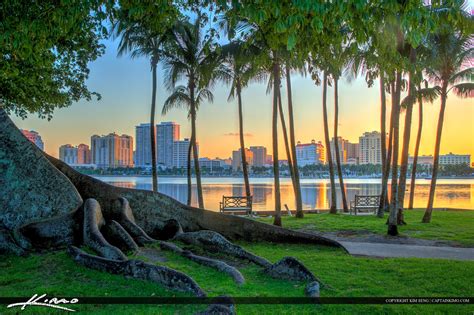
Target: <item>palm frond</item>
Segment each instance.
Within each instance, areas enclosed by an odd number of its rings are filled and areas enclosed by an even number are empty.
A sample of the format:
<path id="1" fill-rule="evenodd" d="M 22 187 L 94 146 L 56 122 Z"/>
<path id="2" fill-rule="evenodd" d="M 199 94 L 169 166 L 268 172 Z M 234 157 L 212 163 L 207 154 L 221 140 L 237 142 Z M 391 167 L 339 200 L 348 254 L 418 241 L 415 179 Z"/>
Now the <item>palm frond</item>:
<path id="1" fill-rule="evenodd" d="M 470 98 L 474 97 L 474 83 L 461 83 L 451 87 L 451 88 L 455 94 L 456 95 L 461 98 Z"/>
<path id="2" fill-rule="evenodd" d="M 163 106 L 162 113 L 162 115 L 166 115 L 171 109 L 176 108 L 180 108 L 189 110 L 191 103 L 191 99 L 189 96 L 187 88 L 184 86 L 177 86 L 173 92 L 166 100 Z"/>
<path id="3" fill-rule="evenodd" d="M 474 67 L 470 67 L 460 71 L 454 74 L 450 77 L 449 82 L 451 84 L 455 84 L 464 81 L 474 81 Z"/>

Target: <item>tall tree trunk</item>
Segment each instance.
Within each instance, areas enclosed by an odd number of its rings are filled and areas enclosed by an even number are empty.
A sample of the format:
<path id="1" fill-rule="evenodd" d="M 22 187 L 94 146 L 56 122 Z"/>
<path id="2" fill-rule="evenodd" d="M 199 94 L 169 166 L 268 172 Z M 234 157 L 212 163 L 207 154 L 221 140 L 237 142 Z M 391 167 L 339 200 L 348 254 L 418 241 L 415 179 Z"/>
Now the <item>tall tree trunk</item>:
<path id="1" fill-rule="evenodd" d="M 405 112 L 405 117 L 404 130 L 402 152 L 401 158 L 400 173 L 398 192 L 398 211 L 397 222 L 400 226 L 406 224 L 403 213 L 405 192 L 408 167 L 409 143 L 410 145 L 411 131 L 412 118 L 413 108 L 413 103 L 409 102 Z M 409 89 L 408 96 L 411 97 L 415 96 L 414 72 L 410 70 L 409 77 Z M 416 57 L 415 51 L 412 47 L 410 50 L 410 62 L 413 66 L 417 58 Z"/>
<path id="2" fill-rule="evenodd" d="M 419 112 L 418 123 L 418 128 L 416 141 L 414 154 L 412 168 L 411 176 L 410 191 L 409 202 L 408 209 L 413 209 L 414 197 L 415 186 L 417 166 L 418 157 L 419 153 L 419 149 L 421 141 L 421 137 L 423 124 L 423 105 L 422 96 L 418 95 Z M 418 85 L 418 90 L 421 90 L 421 85 Z"/>
<path id="3" fill-rule="evenodd" d="M 153 62 L 152 67 L 152 99 L 150 119 L 150 142 L 151 146 L 152 176 L 152 188 L 154 192 L 158 191 L 157 177 L 156 144 L 155 121 L 156 101 L 157 79 L 157 64 Z"/>
<path id="4" fill-rule="evenodd" d="M 327 108 L 326 103 L 327 105 L 327 82 L 328 80 L 326 71 L 324 72 L 323 85 L 323 118 L 325 139 L 326 151 L 328 160 L 330 177 L 331 196 L 330 213 L 335 215 L 337 212 L 337 203 L 335 186 L 334 169 L 331 151 L 330 149 L 329 132 L 328 121 Z"/>
<path id="5" fill-rule="evenodd" d="M 204 204 L 202 190 L 201 177 L 199 163 L 199 159 L 197 146 L 196 123 L 196 118 L 195 95 L 195 86 L 193 80 L 190 87 L 191 105 L 191 114 L 192 134 L 193 158 L 194 162 L 195 174 L 196 178 L 197 190 L 198 204 L 199 208 L 204 209 Z"/>
<path id="6" fill-rule="evenodd" d="M 284 136 L 285 151 L 287 156 L 288 166 L 290 173 L 290 175 L 295 196 L 295 201 L 297 197 L 297 196 L 295 179 L 293 165 L 293 160 L 291 154 L 287 131 L 286 126 L 283 109 L 281 95 L 281 91 L 279 91 L 279 97 L 278 101 L 279 107 L 279 114 L 282 127 L 283 136 Z"/>
<path id="7" fill-rule="evenodd" d="M 442 85 L 441 98 L 441 105 L 438 122 L 434 156 L 431 184 L 427 208 L 423 217 L 422 223 L 430 223 L 432 214 L 436 185 L 439 163 L 439 156 L 443 125 L 444 121 L 444 117 L 446 105 L 447 93 L 447 80 L 444 80 Z"/>
<path id="8" fill-rule="evenodd" d="M 191 165 L 192 147 L 192 140 L 193 136 L 192 134 L 189 143 L 187 157 L 187 205 L 191 207 L 192 199 L 192 182 L 191 178 L 192 176 Z"/>
<path id="9" fill-rule="evenodd" d="M 291 78 L 289 62 L 286 65 L 286 82 L 287 86 L 288 108 L 289 122 L 290 134 L 291 152 L 293 163 L 295 181 L 296 201 L 296 218 L 304 218 L 301 190 L 299 171 L 298 164 L 296 156 L 296 145 L 294 125 L 293 108 L 292 97 Z"/>
<path id="10" fill-rule="evenodd" d="M 278 98 L 280 86 L 280 70 L 278 62 L 274 60 L 273 67 L 274 84 L 273 89 L 273 102 L 272 125 L 272 138 L 273 160 L 274 183 L 275 197 L 275 215 L 273 224 L 278 226 L 282 226 L 281 219 L 281 209 L 280 188 L 279 171 L 278 148 L 278 130 L 277 126 L 278 122 Z"/>
<path id="11" fill-rule="evenodd" d="M 397 70 L 396 76 L 394 101 L 396 101 L 391 105 L 394 107 L 393 128 L 392 161 L 392 168 L 391 191 L 390 212 L 388 222 L 388 229 L 387 233 L 392 236 L 398 235 L 397 219 L 398 215 L 398 162 L 399 140 L 399 122 L 400 106 L 401 84 L 401 72 Z"/>
<path id="12" fill-rule="evenodd" d="M 334 104 L 335 108 L 334 119 L 334 137 L 335 141 L 334 146 L 335 150 L 336 162 L 339 180 L 339 183 L 342 197 L 343 207 L 344 212 L 348 212 L 348 208 L 345 189 L 344 184 L 342 171 L 341 160 L 339 149 L 338 138 L 338 114 L 339 110 L 338 101 L 338 78 L 334 78 Z"/>
<path id="13" fill-rule="evenodd" d="M 386 126 L 386 96 L 385 91 L 384 72 L 380 70 L 380 79 L 379 77 L 380 85 L 381 111 L 380 124 L 381 122 L 381 150 L 382 172 L 382 187 L 381 198 L 377 214 L 378 217 L 384 217 L 384 206 L 386 197 L 387 190 L 388 174 L 387 166 L 389 169 L 389 163 L 387 163 L 387 159 Z"/>
<path id="14" fill-rule="evenodd" d="M 243 111 L 242 107 L 241 88 L 240 82 L 237 82 L 237 88 L 236 86 L 238 100 L 239 118 L 239 130 L 241 157 L 242 168 L 244 179 L 244 181 L 246 196 L 249 197 L 251 196 L 249 180 L 248 169 L 248 164 L 246 159 L 245 150 L 244 136 L 243 127 Z"/>

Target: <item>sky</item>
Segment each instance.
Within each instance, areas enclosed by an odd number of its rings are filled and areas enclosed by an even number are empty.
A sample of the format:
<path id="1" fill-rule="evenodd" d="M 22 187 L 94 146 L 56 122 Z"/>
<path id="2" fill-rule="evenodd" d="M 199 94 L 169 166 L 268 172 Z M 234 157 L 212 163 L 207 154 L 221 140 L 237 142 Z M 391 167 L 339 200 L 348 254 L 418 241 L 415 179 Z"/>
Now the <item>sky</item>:
<path id="1" fill-rule="evenodd" d="M 83 143 L 90 145 L 90 137 L 95 134 L 104 135 L 113 132 L 135 136 L 135 126 L 149 121 L 151 98 L 151 73 L 148 59 L 131 59 L 127 56 L 117 57 L 117 49 L 118 41 L 106 40 L 106 54 L 90 64 L 90 76 L 87 84 L 90 90 L 98 92 L 103 96 L 100 101 L 80 101 L 69 107 L 56 110 L 51 121 L 39 119 L 33 115 L 24 120 L 17 117 L 12 117 L 19 128 L 38 131 L 43 138 L 46 152 L 57 157 L 60 145 L 65 144 L 77 145 Z M 229 87 L 219 83 L 213 90 L 215 103 L 203 103 L 197 115 L 197 136 L 200 146 L 200 156 L 214 158 L 227 158 L 239 147 L 238 132 L 238 114 L 236 101 L 227 102 Z M 380 101 L 378 85 L 369 88 L 362 77 L 350 82 L 342 78 L 339 85 L 339 135 L 352 142 L 358 142 L 359 136 L 368 131 L 380 130 Z M 292 80 L 296 141 L 306 143 L 313 139 L 324 142 L 324 134 L 322 114 L 322 87 L 313 85 L 311 79 L 294 74 Z M 452 94 L 448 98 L 441 147 L 441 154 L 452 152 L 458 154 L 470 154 L 474 156 L 474 99 L 461 99 Z M 266 94 L 266 84 L 251 84 L 243 93 L 245 143 L 247 147 L 255 145 L 264 145 L 271 154 L 271 124 L 272 96 Z M 424 120 L 420 154 L 429 155 L 433 154 L 440 103 L 438 99 L 432 104 L 424 104 Z M 187 119 L 187 113 L 182 110 L 173 110 L 165 116 L 161 116 L 161 109 L 164 102 L 170 94 L 163 85 L 163 73 L 159 67 L 156 121 L 175 121 L 181 125 L 181 138 L 190 137 L 190 123 Z M 327 104 L 328 108 L 330 134 L 333 134 L 333 89 L 329 87 Z M 409 154 L 413 154 L 418 118 L 418 108 L 416 104 L 413 116 L 411 149 Z M 279 151 L 280 159 L 285 157 L 282 134 L 280 132 L 279 143 Z M 283 87 L 282 95 L 286 109 L 286 93 Z M 404 114 L 400 120 L 403 128 Z"/>

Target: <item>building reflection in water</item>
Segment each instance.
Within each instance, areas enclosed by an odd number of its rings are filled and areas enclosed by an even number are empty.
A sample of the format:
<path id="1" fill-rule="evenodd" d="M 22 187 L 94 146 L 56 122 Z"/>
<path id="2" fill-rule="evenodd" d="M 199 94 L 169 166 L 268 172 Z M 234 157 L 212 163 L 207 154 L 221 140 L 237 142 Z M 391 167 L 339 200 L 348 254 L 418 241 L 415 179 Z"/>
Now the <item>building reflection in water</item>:
<path id="1" fill-rule="evenodd" d="M 443 184 L 437 184 L 435 207 L 444 208 L 474 209 L 474 184 Z M 330 183 L 325 182 L 305 183 L 301 185 L 303 206 L 304 209 L 328 209 L 330 200 Z M 220 184 L 203 184 L 203 194 L 206 208 L 212 210 L 218 210 L 222 196 L 241 196 L 245 195 L 244 185 L 239 183 L 222 183 Z M 255 210 L 274 210 L 274 192 L 272 183 L 251 184 L 251 190 Z M 350 183 L 345 185 L 348 202 L 354 199 L 356 194 L 361 195 L 378 195 L 381 191 L 380 185 L 376 183 Z M 184 203 L 187 201 L 187 183 L 164 183 L 158 185 L 158 191 Z M 414 206 L 421 208 L 426 207 L 429 193 L 429 182 L 421 184 L 416 184 Z M 295 202 L 293 189 L 291 183 L 282 183 L 281 188 L 281 202 L 283 210 L 286 203 L 290 209 L 295 209 Z M 153 189 L 151 183 L 126 179 L 122 181 L 109 181 L 109 183 L 120 187 L 149 190 Z M 339 186 L 336 184 L 337 208 L 342 209 L 342 200 Z M 196 186 L 192 185 L 193 192 L 192 205 L 197 206 Z M 407 190 L 406 205 L 408 202 L 409 184 Z"/>

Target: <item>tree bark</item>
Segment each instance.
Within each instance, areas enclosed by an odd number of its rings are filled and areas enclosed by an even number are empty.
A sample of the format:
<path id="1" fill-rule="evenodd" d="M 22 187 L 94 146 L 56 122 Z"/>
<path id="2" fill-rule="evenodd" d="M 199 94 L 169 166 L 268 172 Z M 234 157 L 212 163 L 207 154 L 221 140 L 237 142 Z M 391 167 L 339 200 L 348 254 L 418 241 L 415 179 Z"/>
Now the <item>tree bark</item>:
<path id="1" fill-rule="evenodd" d="M 338 170 L 339 183 L 342 197 L 343 207 L 344 212 L 348 212 L 348 208 L 344 183 L 341 163 L 341 159 L 339 150 L 338 139 L 338 114 L 339 110 L 338 101 L 338 78 L 334 78 L 334 104 L 335 108 L 334 119 L 334 137 L 335 141 L 334 145 L 336 158 L 337 172 Z"/>
<path id="2" fill-rule="evenodd" d="M 443 125 L 444 121 L 444 117 L 446 105 L 447 93 L 447 87 L 448 85 L 447 80 L 444 80 L 442 85 L 441 98 L 441 105 L 438 122 L 437 128 L 437 132 L 435 146 L 433 166 L 431 183 L 427 208 L 423 217 L 422 223 L 430 223 L 433 209 L 433 205 L 434 201 L 437 177 L 439 164 L 439 156 Z"/>
<path id="3" fill-rule="evenodd" d="M 295 181 L 296 199 L 296 218 L 304 218 L 301 190 L 299 171 L 297 158 L 296 157 L 296 146 L 295 133 L 293 112 L 292 93 L 291 82 L 290 67 L 288 62 L 286 68 L 287 98 L 288 96 L 288 106 L 289 122 L 290 134 L 291 152 L 293 163 Z"/>
<path id="4" fill-rule="evenodd" d="M 401 83 L 401 72 L 397 70 L 396 76 L 394 100 L 395 102 L 391 105 L 394 107 L 393 128 L 392 161 L 392 168 L 391 191 L 390 212 L 388 222 L 388 229 L 387 233 L 392 236 L 398 235 L 397 219 L 398 215 L 398 162 L 399 140 L 399 123 L 400 105 Z"/>
<path id="5" fill-rule="evenodd" d="M 381 115 L 380 119 L 381 127 L 381 149 L 382 171 L 382 187 L 381 198 L 377 214 L 378 217 L 384 217 L 384 207 L 386 196 L 387 190 L 388 174 L 388 170 L 385 169 L 390 167 L 388 162 L 387 164 L 387 159 L 386 126 L 386 98 L 385 89 L 384 72 L 381 70 L 379 79 L 380 83 L 380 88 L 381 110 Z"/>
<path id="6" fill-rule="evenodd" d="M 290 172 L 290 176 L 292 181 L 293 191 L 294 189 L 295 200 L 297 199 L 297 195 L 295 178 L 294 174 L 293 161 L 291 154 L 286 125 L 283 109 L 281 95 L 281 91 L 279 91 L 278 101 L 279 107 L 279 114 L 282 127 L 282 131 L 284 139 L 285 151 L 287 156 L 288 166 Z"/>
<path id="7" fill-rule="evenodd" d="M 193 155 L 194 165 L 196 180 L 197 190 L 198 204 L 199 208 L 204 208 L 203 194 L 202 191 L 201 177 L 199 163 L 199 159 L 197 147 L 196 123 L 196 115 L 195 92 L 195 84 L 193 80 L 190 85 L 191 107 L 191 117 L 192 137 L 191 141 L 193 148 Z"/>
<path id="8" fill-rule="evenodd" d="M 187 205 L 191 207 L 192 199 L 192 174 L 191 165 L 192 149 L 193 145 L 192 144 L 192 140 L 193 136 L 192 134 L 189 143 L 187 155 Z"/>
<path id="9" fill-rule="evenodd" d="M 405 112 L 405 117 L 404 130 L 402 152 L 401 157 L 400 174 L 398 192 L 398 211 L 397 222 L 400 226 L 406 224 L 403 213 L 405 192 L 408 167 L 409 143 L 410 145 L 411 131 L 412 118 L 413 108 L 413 103 L 409 102 Z M 415 95 L 414 72 L 410 70 L 409 77 L 409 91 L 408 93 L 409 97 Z M 416 58 L 415 51 L 412 47 L 410 50 L 410 63 L 414 65 Z"/>
<path id="10" fill-rule="evenodd" d="M 248 165 L 246 158 L 245 151 L 244 135 L 243 128 L 243 113 L 241 93 L 241 85 L 238 80 L 236 89 L 238 99 L 239 121 L 239 134 L 240 144 L 242 168 L 243 173 L 244 181 L 246 196 L 249 197 L 251 196 L 250 186 L 249 182 Z"/>
<path id="11" fill-rule="evenodd" d="M 326 71 L 324 72 L 323 83 L 323 118 L 325 139 L 326 151 L 326 155 L 328 160 L 330 177 L 331 196 L 330 213 L 335 215 L 337 212 L 337 204 L 335 182 L 334 173 L 334 169 L 331 151 L 330 149 L 329 132 L 328 122 L 327 107 L 327 82 L 328 80 Z"/>
<path id="12" fill-rule="evenodd" d="M 418 161 L 419 149 L 421 141 L 421 137 L 423 124 L 423 105 L 422 96 L 418 95 L 419 112 L 418 123 L 418 128 L 416 141 L 414 154 L 412 168 L 411 176 L 410 191 L 409 202 L 408 209 L 413 209 L 414 198 L 414 194 L 416 181 L 417 161 Z M 418 90 L 421 90 L 421 85 L 418 85 Z"/>
<path id="13" fill-rule="evenodd" d="M 150 139 L 151 145 L 152 177 L 152 188 L 154 192 L 158 192 L 157 175 L 156 147 L 155 118 L 156 101 L 157 79 L 157 64 L 153 62 L 152 67 L 152 99 L 150 119 Z"/>
<path id="14" fill-rule="evenodd" d="M 272 125 L 272 139 L 273 161 L 274 182 L 275 196 L 275 216 L 273 224 L 278 226 L 282 226 L 281 219 L 281 209 L 280 188 L 279 171 L 278 148 L 278 103 L 280 84 L 280 68 L 278 62 L 275 60 L 273 64 L 273 73 L 274 79 L 273 86 L 273 102 Z"/>

